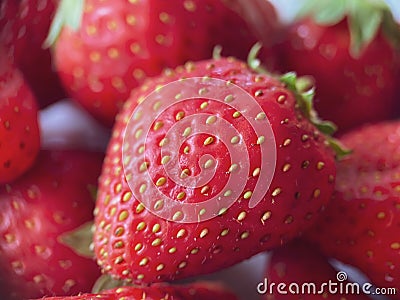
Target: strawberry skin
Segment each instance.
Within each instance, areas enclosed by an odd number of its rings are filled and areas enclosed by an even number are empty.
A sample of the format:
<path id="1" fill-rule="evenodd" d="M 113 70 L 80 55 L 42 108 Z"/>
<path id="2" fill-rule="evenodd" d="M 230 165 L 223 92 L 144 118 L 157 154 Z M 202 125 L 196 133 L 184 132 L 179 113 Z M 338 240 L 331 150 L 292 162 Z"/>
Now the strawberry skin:
<path id="1" fill-rule="evenodd" d="M 245 21 L 219 0 L 177 0 L 166 2 L 162 0 L 144 0 L 136 1 L 120 0 L 110 1 L 86 0 L 80 28 L 75 30 L 65 25 L 55 44 L 54 59 L 56 67 L 68 92 L 84 107 L 103 123 L 110 125 L 114 122 L 115 115 L 129 95 L 131 89 L 142 83 L 145 77 L 159 75 L 164 68 L 177 66 L 189 60 L 210 59 L 214 46 L 222 45 L 224 54 L 245 58 L 250 48 L 258 40 L 251 34 Z"/>
<path id="2" fill-rule="evenodd" d="M 40 136 L 37 116 L 38 110 L 36 100 L 32 92 L 20 71 L 5 59 L 4 53 L 0 50 L 2 57 L 0 57 L 0 185 L 15 180 L 32 166 L 39 150 L 40 144 Z"/>
<path id="3" fill-rule="evenodd" d="M 360 54 L 356 56 L 351 54 L 351 36 L 349 30 L 349 18 L 345 18 L 334 25 L 326 25 L 318 24 L 311 19 L 300 20 L 289 28 L 285 42 L 278 46 L 281 58 L 278 68 L 281 73 L 294 70 L 300 75 L 310 75 L 314 77 L 316 84 L 316 97 L 315 106 L 321 117 L 331 120 L 337 125 L 341 133 L 365 123 L 370 123 L 398 117 L 400 106 L 397 100 L 399 92 L 398 86 L 399 70 L 399 50 L 392 45 L 380 29 L 376 35 L 362 50 Z M 400 34 L 400 28 L 397 28 L 397 39 Z"/>
<path id="4" fill-rule="evenodd" d="M 103 291 L 99 294 L 83 294 L 78 296 L 64 297 L 48 297 L 43 299 L 54 300 L 101 300 L 117 300 L 121 299 L 130 300 L 142 299 L 151 300 L 167 299 L 182 300 L 211 300 L 216 299 L 237 300 L 237 297 L 223 286 L 217 283 L 213 283 L 204 281 L 200 281 L 188 284 L 182 285 L 155 284 L 150 286 L 135 287 L 131 286 L 121 287 Z"/>
<path id="5" fill-rule="evenodd" d="M 42 47 L 49 30 L 51 22 L 55 12 L 59 0 L 2 0 L 0 7 L 0 43 L 6 47 L 8 55 L 12 56 L 15 63 L 22 72 L 36 97 L 40 107 L 46 106 L 66 96 L 57 74 L 53 69 L 50 50 Z M 26 53 L 29 48 L 29 55 Z"/>
<path id="6" fill-rule="evenodd" d="M 1 254 L 0 261 L 1 270 L 0 275 L 0 294 L 7 299 L 23 299 L 53 295 L 71 295 L 90 291 L 100 272 L 98 267 L 93 259 L 84 257 L 77 254 L 63 243 L 65 239 L 64 234 L 73 230 L 92 219 L 92 213 L 94 206 L 92 191 L 96 186 L 101 167 L 103 157 L 103 153 L 91 153 L 71 150 L 67 151 L 41 151 L 33 168 L 22 177 L 13 183 L 0 186 L 0 250 Z"/>
<path id="7" fill-rule="evenodd" d="M 309 239 L 317 243 L 325 254 L 352 265 L 358 268 L 368 276 L 377 287 L 400 287 L 400 241 L 399 237 L 400 227 L 400 200 L 398 188 L 400 184 L 399 178 L 400 156 L 399 148 L 400 142 L 400 123 L 396 121 L 367 126 L 344 135 L 341 140 L 345 145 L 354 150 L 352 154 L 338 163 L 337 182 L 333 198 L 324 215 L 308 235 Z M 398 295 L 392 299 L 399 299 Z"/>
<path id="8" fill-rule="evenodd" d="M 360 299 L 364 300 L 369 299 L 364 293 L 359 294 L 348 292 L 341 293 L 339 283 L 342 283 L 345 289 L 347 281 L 338 280 L 338 272 L 331 265 L 326 257 L 315 247 L 311 244 L 303 240 L 296 240 L 284 246 L 277 248 L 272 251 L 265 274 L 268 285 L 259 287 L 267 291 L 263 299 L 268 300 L 276 300 L 305 299 L 309 300 L 318 299 L 345 300 Z M 281 293 L 273 286 L 271 292 L 267 289 L 271 288 L 272 283 L 278 284 L 282 283 L 286 284 L 285 290 L 287 294 Z M 328 284 L 330 281 L 339 284 L 334 287 L 340 292 L 335 292 L 333 288 L 330 292 L 327 285 L 322 291 L 323 284 Z M 303 284 L 315 284 L 315 292 L 308 292 L 307 287 Z M 297 289 L 289 290 L 289 286 L 294 283 L 299 287 L 299 294 L 295 294 Z M 304 285 L 306 292 L 301 292 Z"/>
<path id="9" fill-rule="evenodd" d="M 98 198 L 95 213 L 95 252 L 99 263 L 105 272 L 136 282 L 152 282 L 182 278 L 212 272 L 239 262 L 261 251 L 277 246 L 298 235 L 312 224 L 315 218 L 331 196 L 335 174 L 334 156 L 326 143 L 325 137 L 297 110 L 293 94 L 280 82 L 268 76 L 257 74 L 249 69 L 245 63 L 230 57 L 187 64 L 157 78 L 147 81 L 142 87 L 135 90 L 117 118 L 100 178 Z M 137 104 L 157 87 L 186 77 L 201 77 L 229 81 L 248 92 L 249 100 L 257 102 L 265 112 L 275 136 L 277 156 L 275 173 L 268 191 L 264 188 L 265 195 L 255 207 L 249 208 L 249 202 L 258 179 L 261 163 L 260 140 L 248 122 L 234 108 L 201 97 L 173 105 L 157 118 L 155 128 L 149 132 L 145 149 L 147 169 L 152 180 L 163 194 L 182 203 L 199 203 L 222 193 L 234 166 L 227 152 L 227 147 L 218 137 L 202 133 L 187 138 L 179 149 L 171 150 L 179 153 L 176 173 L 190 176 L 199 174 L 199 160 L 208 153 L 214 157 L 217 165 L 216 173 L 204 186 L 185 188 L 168 179 L 163 170 L 160 146 L 171 126 L 192 115 L 201 112 L 223 119 L 239 130 L 245 147 L 249 152 L 249 174 L 241 179 L 245 184 L 234 204 L 227 209 L 221 207 L 216 217 L 206 220 L 185 223 L 178 221 L 158 217 L 135 198 L 127 182 L 132 175 L 125 176 L 123 162 L 130 161 L 133 167 L 141 169 L 144 162 L 135 152 L 131 157 L 122 158 L 122 148 L 132 148 L 127 137 L 128 146 L 123 144 L 127 123 Z M 142 179 L 140 175 L 134 178 L 137 183 Z M 170 93 L 179 94 L 180 89 Z M 145 111 L 143 115 L 152 113 Z M 272 136 L 265 136 L 266 140 Z"/>

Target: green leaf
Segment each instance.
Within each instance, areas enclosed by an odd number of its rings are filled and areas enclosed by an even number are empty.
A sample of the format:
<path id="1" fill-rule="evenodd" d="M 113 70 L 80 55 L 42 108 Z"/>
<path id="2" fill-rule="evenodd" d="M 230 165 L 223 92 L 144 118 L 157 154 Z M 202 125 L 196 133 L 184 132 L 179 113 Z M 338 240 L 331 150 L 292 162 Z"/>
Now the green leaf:
<path id="1" fill-rule="evenodd" d="M 247 63 L 251 69 L 258 73 L 267 74 L 279 80 L 286 85 L 289 90 L 292 91 L 296 99 L 298 108 L 305 117 L 322 133 L 326 136 L 327 141 L 338 157 L 346 155 L 349 151 L 341 146 L 340 142 L 333 138 L 332 135 L 336 132 L 337 128 L 335 124 L 329 121 L 321 120 L 318 116 L 316 111 L 313 106 L 314 96 L 315 96 L 314 79 L 310 76 L 304 76 L 298 77 L 295 72 L 289 72 L 279 76 L 268 72 L 261 64 L 257 57 L 258 54 L 262 46 L 260 43 L 256 43 L 252 48 L 248 56 Z"/>
<path id="2" fill-rule="evenodd" d="M 334 25 L 342 20 L 346 13 L 348 0 L 328 0 L 320 1 L 310 0 L 306 0 L 301 8 L 295 18 L 296 20 L 301 19 L 305 17 L 312 17 L 318 24 L 325 25 Z"/>
<path id="3" fill-rule="evenodd" d="M 76 253 L 81 256 L 89 258 L 93 258 L 94 256 L 93 250 L 91 245 L 93 240 L 93 221 L 90 221 L 75 229 L 71 231 L 64 233 L 58 237 L 58 241 L 63 244 L 71 248 Z"/>
<path id="4" fill-rule="evenodd" d="M 44 48 L 48 48 L 52 46 L 56 41 L 63 27 L 66 26 L 70 27 L 74 31 L 78 30 L 80 27 L 84 9 L 84 4 L 85 0 L 60 0 L 57 10 L 52 23 L 50 27 L 49 33 L 43 45 Z"/>
<path id="5" fill-rule="evenodd" d="M 96 185 L 89 184 L 88 183 L 87 188 L 93 201 L 96 202 L 97 198 L 97 194 L 98 188 Z"/>
<path id="6" fill-rule="evenodd" d="M 384 11 L 382 30 L 385 37 L 392 45 L 395 49 L 399 50 L 400 48 L 400 27 L 396 20 L 395 20 L 393 15 L 391 11 L 387 10 L 388 11 Z"/>
<path id="7" fill-rule="evenodd" d="M 328 26 L 332 26 L 347 18 L 348 22 L 350 37 L 350 46 L 349 50 L 351 55 L 356 58 L 360 56 L 365 48 L 376 36 L 381 29 L 385 32 L 389 39 L 395 41 L 393 44 L 400 45 L 400 31 L 399 27 L 396 23 L 387 4 L 384 0 L 326 0 L 322 1 L 306 0 L 296 17 L 296 20 L 303 19 L 310 16 L 317 24 Z"/>
<path id="8" fill-rule="evenodd" d="M 337 127 L 333 122 L 321 120 L 316 120 L 318 119 L 314 117 L 312 121 L 315 126 L 322 132 L 329 136 L 331 136 L 337 131 Z"/>
<path id="9" fill-rule="evenodd" d="M 366 0 L 361 4 L 358 4 L 359 0 L 354 0 L 349 2 L 349 12 L 350 16 L 349 21 L 349 27 L 351 40 L 350 53 L 355 57 L 359 57 L 364 47 L 370 43 L 376 36 L 381 27 L 382 22 L 383 18 L 383 10 L 377 8 L 373 6 L 367 5 L 364 3 Z"/>
<path id="10" fill-rule="evenodd" d="M 254 44 L 250 50 L 250 51 L 247 58 L 247 63 L 250 68 L 255 71 L 258 71 L 261 66 L 261 61 L 257 58 L 260 51 L 262 47 L 262 43 L 260 42 L 256 42 L 258 43 Z"/>
<path id="11" fill-rule="evenodd" d="M 330 146 L 334 151 L 336 154 L 336 158 L 339 160 L 343 158 L 352 153 L 352 150 L 344 146 L 339 140 L 332 138 L 328 138 L 328 141 Z"/>
<path id="12" fill-rule="evenodd" d="M 335 24 L 341 21 L 346 13 L 347 5 L 347 1 L 345 0 L 333 0 L 335 1 L 329 0 L 326 6 L 324 1 L 319 1 L 320 10 L 319 8 L 319 10 L 315 12 L 315 18 L 316 22 L 320 24 L 327 25 Z"/>
<path id="13" fill-rule="evenodd" d="M 130 285 L 125 281 L 113 278 L 112 276 L 108 274 L 104 274 L 99 277 L 95 283 L 92 289 L 92 293 L 98 294 L 105 290 L 107 290 Z"/>
<path id="14" fill-rule="evenodd" d="M 297 74 L 294 72 L 290 72 L 281 76 L 280 80 L 284 83 L 289 90 L 292 91 L 296 99 L 298 107 L 302 113 L 319 131 L 325 135 L 329 144 L 336 154 L 338 158 L 343 156 L 349 153 L 347 149 L 341 145 L 341 143 L 331 136 L 336 132 L 337 128 L 335 124 L 329 121 L 321 120 L 313 106 L 313 101 L 315 94 L 314 84 L 313 83 L 312 78 L 306 76 L 304 77 L 297 77 Z"/>

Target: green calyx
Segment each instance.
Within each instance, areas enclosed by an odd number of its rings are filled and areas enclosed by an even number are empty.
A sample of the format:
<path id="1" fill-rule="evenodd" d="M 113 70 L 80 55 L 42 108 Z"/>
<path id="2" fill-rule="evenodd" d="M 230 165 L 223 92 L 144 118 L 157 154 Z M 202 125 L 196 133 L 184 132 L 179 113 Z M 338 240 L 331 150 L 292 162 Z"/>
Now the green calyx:
<path id="1" fill-rule="evenodd" d="M 258 43 L 254 44 L 252 48 L 251 48 L 247 58 L 247 63 L 250 68 L 258 73 L 267 74 L 273 76 L 270 72 L 263 67 L 260 60 L 258 59 L 258 55 L 263 46 L 261 42 L 256 42 Z"/>
<path id="2" fill-rule="evenodd" d="M 97 294 L 102 292 L 103 291 L 112 289 L 125 286 L 130 286 L 130 284 L 126 281 L 114 278 L 111 275 L 107 274 L 102 274 L 97 280 L 94 285 L 91 292 Z"/>
<path id="3" fill-rule="evenodd" d="M 346 18 L 348 22 L 351 42 L 350 49 L 350 54 L 354 57 L 359 57 L 364 49 L 376 36 L 380 29 L 395 48 L 400 46 L 400 30 L 398 25 L 395 21 L 389 7 L 384 0 L 327 0 L 321 1 L 309 0 L 305 0 L 304 4 L 297 14 L 296 19 L 302 19 L 306 17 L 310 17 L 318 24 L 328 26 L 334 25 Z"/>
<path id="4" fill-rule="evenodd" d="M 350 153 L 350 151 L 343 146 L 338 140 L 332 137 L 337 129 L 336 125 L 332 122 L 323 120 L 319 118 L 317 113 L 313 106 L 313 102 L 315 94 L 315 89 L 313 85 L 313 81 L 309 76 L 297 77 L 296 72 L 290 72 L 280 76 L 280 81 L 285 84 L 288 89 L 293 93 L 296 99 L 298 107 L 302 113 L 320 132 L 324 134 L 330 146 L 336 154 L 338 159 Z"/>
<path id="5" fill-rule="evenodd" d="M 286 86 L 290 90 L 293 92 L 296 98 L 298 107 L 306 118 L 310 120 L 312 124 L 318 128 L 321 132 L 327 135 L 333 135 L 337 129 L 335 124 L 329 121 L 324 121 L 319 118 L 313 106 L 313 101 L 315 93 L 315 89 L 313 86 L 312 80 L 308 77 L 297 77 L 296 72 L 290 72 L 281 76 L 280 79 Z"/>
<path id="6" fill-rule="evenodd" d="M 60 0 L 57 10 L 50 27 L 49 33 L 43 45 L 44 48 L 48 48 L 54 45 L 63 27 L 67 26 L 73 30 L 78 30 L 81 24 L 82 17 L 84 9 L 84 4 L 85 0 Z"/>
<path id="7" fill-rule="evenodd" d="M 81 256 L 89 258 L 93 258 L 94 256 L 93 250 L 91 245 L 93 240 L 93 228 L 94 222 L 87 222 L 81 226 L 69 232 L 64 233 L 58 237 L 58 241 L 72 249 L 75 253 Z"/>
<path id="8" fill-rule="evenodd" d="M 313 104 L 315 93 L 314 82 L 311 77 L 307 76 L 298 77 L 295 72 L 290 72 L 283 75 L 272 74 L 262 66 L 261 62 L 257 57 L 262 47 L 262 43 L 256 43 L 250 51 L 247 59 L 247 63 L 250 69 L 258 73 L 268 75 L 282 82 L 295 96 L 298 108 L 303 115 L 305 117 L 325 136 L 330 146 L 334 151 L 338 159 L 350 153 L 340 142 L 333 137 L 333 135 L 337 129 L 335 124 L 329 121 L 321 120 L 318 116 Z"/>

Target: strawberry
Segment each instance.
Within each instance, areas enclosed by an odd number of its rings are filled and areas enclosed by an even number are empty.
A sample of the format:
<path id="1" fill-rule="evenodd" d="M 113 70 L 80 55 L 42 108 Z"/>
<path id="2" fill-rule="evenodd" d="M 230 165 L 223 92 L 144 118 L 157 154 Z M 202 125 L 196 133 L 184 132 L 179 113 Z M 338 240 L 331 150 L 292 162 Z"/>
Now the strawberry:
<path id="1" fill-rule="evenodd" d="M 256 73 L 243 62 L 232 58 L 219 58 L 187 64 L 148 81 L 133 92 L 117 119 L 103 167 L 95 212 L 95 228 L 94 245 L 98 262 L 104 271 L 121 278 L 138 283 L 177 279 L 212 272 L 232 265 L 264 250 L 283 244 L 309 227 L 331 196 L 335 175 L 334 155 L 325 137 L 310 120 L 315 121 L 315 115 L 305 109 L 307 93 L 295 92 L 296 78 L 292 73 L 282 77 L 282 82 L 270 76 Z"/>
<path id="2" fill-rule="evenodd" d="M 310 0 L 305 3 L 304 11 L 299 19 L 288 28 L 285 41 L 276 47 L 281 57 L 278 70 L 282 72 L 295 70 L 300 75 L 312 75 L 316 83 L 316 97 L 315 106 L 321 116 L 334 122 L 342 133 L 360 125 L 394 118 L 399 116 L 400 105 L 398 101 L 400 60 L 399 55 L 400 27 L 394 21 L 389 9 L 383 1 L 364 1 L 352 0 L 339 2 L 335 0 L 320 2 Z"/>
<path id="3" fill-rule="evenodd" d="M 67 245 L 74 244 L 78 235 L 73 231 L 92 219 L 94 204 L 92 192 L 96 185 L 102 162 L 103 153 L 92 153 L 73 150 L 66 151 L 48 150 L 42 150 L 35 165 L 30 171 L 13 183 L 0 186 L 0 217 L 1 221 L 0 232 L 0 264 L 1 268 L 0 277 L 0 293 L 4 299 L 25 299 L 47 295 L 70 295 L 89 291 L 100 273 L 97 265 L 94 260 L 77 254 Z"/>
<path id="4" fill-rule="evenodd" d="M 37 155 L 40 145 L 40 138 L 37 114 L 38 110 L 36 100 L 32 92 L 21 73 L 10 61 L 0 48 L 0 149 L 0 184 L 13 181 L 31 167 Z"/>
<path id="5" fill-rule="evenodd" d="M 249 25 L 252 31 L 257 37 L 257 38 L 264 46 L 268 48 L 279 39 L 280 31 L 285 28 L 278 18 L 277 12 L 274 6 L 270 1 L 260 0 L 254 0 L 250 2 L 246 0 L 223 0 L 224 3 L 239 14 L 243 18 L 244 18 Z"/>
<path id="6" fill-rule="evenodd" d="M 139 287 L 132 286 L 120 287 L 104 291 L 99 294 L 82 294 L 78 296 L 64 297 L 48 297 L 43 299 L 54 300 L 93 300 L 97 299 L 104 300 L 117 300 L 121 299 L 130 300 L 142 299 L 151 300 L 163 299 L 184 300 L 199 300 L 218 299 L 237 300 L 237 297 L 220 284 L 202 281 L 189 284 L 182 285 L 153 284 L 155 285 Z"/>
<path id="7" fill-rule="evenodd" d="M 176 0 L 167 2 L 160 0 L 121 0 L 109 1 L 91 0 L 81 1 L 75 6 L 68 0 L 63 0 L 60 5 L 48 43 L 54 43 L 54 62 L 65 87 L 72 96 L 99 120 L 108 125 L 113 123 L 116 114 L 122 104 L 129 96 L 131 89 L 142 83 L 145 77 L 158 75 L 164 68 L 177 66 L 191 60 L 210 58 L 214 47 L 221 44 L 225 54 L 244 58 L 257 39 L 250 31 L 249 27 L 243 19 L 220 0 Z M 61 24 L 61 33 L 57 36 Z"/>
<path id="8" fill-rule="evenodd" d="M 350 264 L 358 268 L 368 276 L 376 286 L 381 287 L 398 288 L 400 284 L 400 242 L 399 238 L 400 224 L 399 170 L 400 166 L 400 123 L 396 121 L 367 126 L 344 135 L 341 140 L 346 145 L 353 150 L 352 154 L 337 163 L 337 182 L 332 201 L 318 223 L 308 234 L 308 238 L 319 245 L 324 253 L 346 263 Z M 392 299 L 399 299 L 399 293 Z"/>
<path id="9" fill-rule="evenodd" d="M 8 54 L 12 56 L 15 63 L 22 72 L 37 98 L 41 108 L 66 96 L 62 87 L 58 76 L 54 71 L 52 66 L 50 50 L 42 47 L 49 30 L 52 18 L 53 18 L 58 0 L 3 0 L 0 5 L 0 43 L 7 48 Z"/>
<path id="10" fill-rule="evenodd" d="M 264 295 L 264 299 L 268 300 L 301 299 L 305 299 L 309 300 L 316 299 L 348 300 L 355 299 L 369 299 L 362 290 L 362 284 L 358 285 L 360 293 L 358 293 L 349 288 L 358 284 L 356 283 L 350 283 L 347 279 L 347 274 L 342 271 L 337 272 L 329 262 L 328 258 L 312 245 L 302 240 L 296 240 L 284 246 L 271 251 L 269 262 L 266 270 L 264 282 L 259 283 L 258 288 L 259 292 Z M 276 288 L 280 284 L 285 286 L 281 289 Z M 365 292 L 374 292 L 365 288 Z"/>

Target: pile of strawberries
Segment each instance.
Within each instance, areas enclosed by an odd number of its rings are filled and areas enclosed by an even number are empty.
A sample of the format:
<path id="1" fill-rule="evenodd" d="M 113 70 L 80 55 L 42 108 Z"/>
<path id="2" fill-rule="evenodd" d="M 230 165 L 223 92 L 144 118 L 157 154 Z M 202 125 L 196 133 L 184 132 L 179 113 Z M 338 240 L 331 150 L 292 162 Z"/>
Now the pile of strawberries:
<path id="1" fill-rule="evenodd" d="M 289 24 L 280 22 L 274 6 L 266 0 L 1 0 L 0 6 L 0 299 L 195 299 L 238 299 L 237 295 L 218 282 L 198 280 L 198 276 L 228 268 L 260 253 L 269 253 L 270 259 L 265 268 L 265 278 L 277 284 L 308 283 L 323 284 L 339 278 L 330 259 L 354 266 L 371 281 L 371 295 L 384 291 L 389 299 L 400 299 L 400 120 L 400 26 L 383 0 L 305 0 L 294 21 Z M 39 112 L 67 97 L 107 132 L 106 149 L 74 145 L 49 147 L 44 138 L 49 129 L 39 122 Z M 308 294 L 282 293 L 276 290 L 264 290 L 261 299 L 369 299 L 367 293 L 353 294 L 343 291 Z"/>

